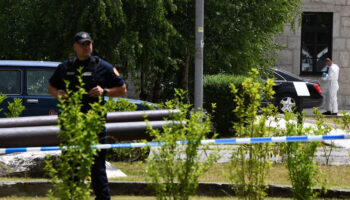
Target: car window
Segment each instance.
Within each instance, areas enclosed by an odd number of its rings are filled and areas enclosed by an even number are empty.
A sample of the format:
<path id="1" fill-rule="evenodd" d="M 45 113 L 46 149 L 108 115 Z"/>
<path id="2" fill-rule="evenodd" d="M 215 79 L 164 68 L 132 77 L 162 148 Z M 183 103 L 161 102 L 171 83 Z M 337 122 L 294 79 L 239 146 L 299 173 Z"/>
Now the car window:
<path id="1" fill-rule="evenodd" d="M 21 71 L 19 70 L 0 70 L 0 92 L 3 94 L 20 94 L 21 92 Z"/>
<path id="2" fill-rule="evenodd" d="M 289 81 L 302 81 L 304 80 L 300 77 L 291 73 L 284 71 L 275 71 L 286 80 Z"/>
<path id="3" fill-rule="evenodd" d="M 280 75 L 274 72 L 275 79 L 278 81 L 284 81 L 285 79 Z"/>
<path id="4" fill-rule="evenodd" d="M 27 91 L 28 95 L 49 95 L 48 90 L 47 88 L 49 79 L 53 73 L 55 71 L 51 70 L 47 69 L 48 70 L 28 70 L 27 73 Z"/>

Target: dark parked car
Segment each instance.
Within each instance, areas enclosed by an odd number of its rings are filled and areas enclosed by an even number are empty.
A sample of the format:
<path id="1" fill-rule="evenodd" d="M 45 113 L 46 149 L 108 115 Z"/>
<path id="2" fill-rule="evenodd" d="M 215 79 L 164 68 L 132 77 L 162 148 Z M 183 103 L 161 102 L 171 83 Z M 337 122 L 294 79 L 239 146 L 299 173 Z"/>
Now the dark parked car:
<path id="1" fill-rule="evenodd" d="M 320 85 L 317 81 L 309 80 L 305 80 L 302 78 L 291 73 L 276 69 L 273 69 L 270 75 L 275 78 L 275 84 L 274 89 L 276 93 L 272 103 L 277 107 L 280 112 L 288 111 L 289 112 L 301 112 L 305 108 L 310 108 L 317 107 L 321 106 L 323 102 L 323 98 L 322 91 Z M 306 85 L 305 90 L 310 95 L 299 95 L 296 89 L 297 85 L 301 84 L 301 86 Z M 262 102 L 262 105 L 265 105 L 270 102 Z"/>
<path id="2" fill-rule="evenodd" d="M 60 62 L 34 61 L 20 61 L 0 60 L 0 92 L 6 95 L 7 99 L 0 104 L 0 109 L 3 109 L 0 115 L 2 118 L 7 110 L 8 101 L 13 102 L 14 97 L 22 99 L 23 105 L 26 107 L 21 116 L 27 116 L 50 115 L 58 113 L 57 100 L 49 95 L 47 87 L 49 79 Z M 128 99 L 132 103 L 136 104 L 138 110 L 148 110 L 149 108 L 147 104 L 155 106 L 154 104 L 138 100 Z M 119 98 L 115 98 L 116 101 Z"/>

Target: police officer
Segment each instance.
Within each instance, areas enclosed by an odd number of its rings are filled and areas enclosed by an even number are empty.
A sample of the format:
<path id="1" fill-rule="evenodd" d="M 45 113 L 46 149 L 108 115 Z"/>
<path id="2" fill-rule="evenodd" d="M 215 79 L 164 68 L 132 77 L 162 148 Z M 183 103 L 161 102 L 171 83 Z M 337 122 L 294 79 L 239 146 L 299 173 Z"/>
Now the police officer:
<path id="1" fill-rule="evenodd" d="M 124 80 L 120 76 L 116 68 L 115 68 L 109 63 L 95 56 L 92 56 L 93 48 L 93 41 L 90 35 L 86 32 L 80 32 L 75 35 L 74 39 L 73 48 L 77 56 L 68 59 L 61 64 L 60 64 L 52 76 L 49 81 L 48 90 L 51 95 L 56 98 L 60 96 L 63 98 L 67 98 L 66 88 L 64 80 L 68 80 L 70 83 L 69 89 L 73 91 L 77 90 L 75 86 L 78 84 L 76 75 L 78 75 L 77 69 L 83 65 L 83 80 L 85 84 L 84 88 L 89 93 L 83 97 L 83 101 L 82 112 L 86 112 L 91 108 L 89 104 L 94 102 L 98 102 L 98 97 L 101 96 L 116 97 L 125 95 L 127 91 Z M 105 160 L 105 150 L 101 150 L 95 158 L 91 171 L 92 184 L 97 200 L 110 199 L 108 180 L 106 175 Z M 100 143 L 107 143 L 105 128 L 103 133 L 99 134 Z"/>

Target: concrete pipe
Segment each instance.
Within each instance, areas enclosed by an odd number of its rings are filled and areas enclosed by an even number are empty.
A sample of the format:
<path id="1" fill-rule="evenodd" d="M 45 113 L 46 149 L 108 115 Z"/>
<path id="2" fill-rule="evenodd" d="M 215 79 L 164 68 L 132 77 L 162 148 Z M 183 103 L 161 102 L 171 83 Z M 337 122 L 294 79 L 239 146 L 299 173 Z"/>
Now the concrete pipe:
<path id="1" fill-rule="evenodd" d="M 180 110 L 148 110 L 146 111 L 139 111 L 117 112 L 112 112 L 108 113 L 106 119 L 107 123 L 114 122 L 125 122 L 142 121 L 146 118 L 150 121 L 162 120 L 172 114 L 176 114 L 180 113 Z M 43 126 L 57 125 L 57 116 L 52 116 L 46 115 L 48 116 L 36 116 L 28 117 L 6 118 L 0 118 L 0 128 L 20 127 L 24 127 Z"/>
<path id="2" fill-rule="evenodd" d="M 4 128 L 0 128 L 0 148 L 19 147 L 32 147 L 51 146 L 55 146 L 59 145 L 59 140 L 58 136 L 59 128 L 58 126 L 36 126 L 32 127 L 26 127 Z M 107 135 L 115 141 L 127 141 L 139 139 L 150 139 L 151 137 L 146 133 L 147 127 L 147 122 L 115 122 L 117 123 L 107 123 L 106 125 Z M 150 121 L 148 122 L 152 127 L 154 129 L 162 129 L 163 125 L 170 125 L 174 123 L 178 123 L 180 122 L 166 121 Z"/>

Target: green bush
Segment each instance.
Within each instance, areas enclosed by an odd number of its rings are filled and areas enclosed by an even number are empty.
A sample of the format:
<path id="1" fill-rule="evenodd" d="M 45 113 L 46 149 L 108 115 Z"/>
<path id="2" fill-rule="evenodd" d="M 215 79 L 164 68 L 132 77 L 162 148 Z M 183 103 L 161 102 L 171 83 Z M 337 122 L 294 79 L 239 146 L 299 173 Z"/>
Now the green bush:
<path id="1" fill-rule="evenodd" d="M 75 92 L 67 89 L 67 94 L 69 98 L 65 99 L 59 98 L 61 111 L 58 117 L 58 123 L 60 130 L 58 137 L 60 138 L 60 144 L 59 146 L 62 151 L 61 155 L 56 166 L 55 167 L 52 159 L 47 159 L 45 168 L 49 176 L 54 187 L 47 195 L 52 199 L 56 199 L 57 195 L 60 199 L 85 200 L 89 199 L 91 192 L 89 180 L 91 180 L 91 167 L 94 161 L 94 157 L 97 153 L 97 150 L 90 147 L 98 144 L 98 133 L 102 132 L 105 122 L 105 117 L 108 111 L 115 110 L 115 106 L 114 102 L 108 101 L 106 104 L 102 105 L 102 98 L 100 97 L 98 102 L 91 104 L 91 109 L 86 113 L 81 112 L 83 95 L 87 94 L 84 88 L 84 84 L 82 80 L 82 68 L 77 69 L 79 73 L 78 77 L 79 83 L 78 90 Z M 66 80 L 66 87 L 69 88 L 69 84 Z"/>
<path id="2" fill-rule="evenodd" d="M 232 82 L 240 92 L 241 88 L 241 84 L 247 77 L 240 75 L 219 74 L 217 75 L 213 75 L 205 76 L 203 82 L 204 97 L 204 101 L 203 106 L 206 111 L 209 112 L 212 117 L 214 127 L 216 132 L 222 137 L 226 137 L 231 136 L 231 137 L 235 134 L 233 128 L 233 122 L 236 122 L 237 120 L 235 115 L 233 115 L 233 111 L 235 108 L 235 102 L 233 102 L 234 96 L 231 92 L 231 90 L 229 87 Z M 212 104 L 215 104 L 215 108 L 213 112 L 212 108 Z M 259 83 L 263 83 L 262 79 L 258 79 Z"/>
<path id="3" fill-rule="evenodd" d="M 6 95 L 5 95 L 0 92 L 0 104 L 6 99 Z M 0 111 L 1 113 L 3 109 L 0 109 Z"/>
<path id="4" fill-rule="evenodd" d="M 268 80 L 264 86 L 257 81 L 258 73 L 257 69 L 252 69 L 249 76 L 241 85 L 242 88 L 240 92 L 233 83 L 230 86 L 232 92 L 235 96 L 234 103 L 235 101 L 236 106 L 232 114 L 238 118 L 234 123 L 234 128 L 236 132 L 236 136 L 242 138 L 250 138 L 271 136 L 274 129 L 267 127 L 266 123 L 268 119 L 275 115 L 276 110 L 272 104 L 262 109 L 264 110 L 262 115 L 258 116 L 257 111 L 260 105 L 261 91 L 265 91 L 267 98 L 271 98 L 274 94 L 273 87 L 273 80 Z M 270 166 L 269 157 L 273 149 L 273 145 L 270 143 L 263 143 L 259 144 L 242 144 L 238 146 L 232 152 L 232 159 L 230 163 L 230 174 L 229 178 L 234 185 L 233 186 L 236 190 L 236 195 L 241 199 L 263 199 L 266 195 L 267 184 L 266 179 Z"/>
<path id="5" fill-rule="evenodd" d="M 295 200 L 309 200 L 318 199 L 317 196 L 319 196 L 321 192 L 326 192 L 327 179 L 323 177 L 323 172 L 317 163 L 316 158 L 317 148 L 319 148 L 321 144 L 319 141 L 305 143 L 303 142 L 290 142 L 281 144 L 282 148 L 282 152 L 284 161 L 288 170 L 289 178 L 292 184 L 292 192 Z M 303 124 L 297 124 L 294 122 L 296 117 L 293 113 L 289 113 L 285 112 L 286 129 L 283 133 L 287 136 L 291 136 L 316 135 L 326 135 L 332 130 L 329 126 L 324 124 L 323 117 L 318 109 L 314 109 L 314 113 L 316 116 L 316 127 L 308 128 L 304 127 Z M 321 184 L 322 190 L 319 192 L 315 192 L 314 187 Z"/>
<path id="6" fill-rule="evenodd" d="M 166 102 L 164 106 L 168 109 L 180 109 L 181 113 L 169 116 L 175 122 L 170 125 L 164 125 L 162 132 L 157 129 L 153 129 L 149 126 L 150 135 L 155 137 L 154 141 L 158 142 L 163 144 L 157 150 L 153 150 L 153 156 L 148 158 L 147 172 L 151 179 L 153 188 L 155 189 L 158 200 L 188 200 L 192 194 L 194 195 L 198 186 L 199 177 L 205 173 L 217 158 L 215 153 L 208 153 L 205 159 L 201 159 L 200 150 L 205 152 L 209 149 L 209 145 L 202 145 L 200 141 L 205 139 L 207 134 L 210 132 L 211 124 L 209 116 L 200 111 L 189 111 L 191 105 L 183 104 L 185 93 L 180 90 L 175 90 L 176 95 L 174 99 Z M 186 145 L 179 145 L 183 143 Z"/>
<path id="7" fill-rule="evenodd" d="M 9 112 L 4 113 L 5 116 L 9 118 L 15 117 L 19 117 L 21 114 L 25 109 L 25 107 L 22 102 L 22 99 L 16 98 L 15 99 L 14 97 L 13 102 L 6 102 L 8 103 L 8 107 L 7 107 Z M 7 98 L 6 95 L 5 95 L 0 92 L 0 105 Z M 2 110 L 4 109 L 0 109 L 0 112 L 4 111 Z"/>
<path id="8" fill-rule="evenodd" d="M 15 99 L 14 97 L 13 102 L 8 102 L 8 108 L 9 112 L 4 113 L 6 117 L 11 118 L 15 117 L 19 117 L 24 110 L 25 110 L 25 106 L 23 106 L 22 99 L 16 98 Z"/>

